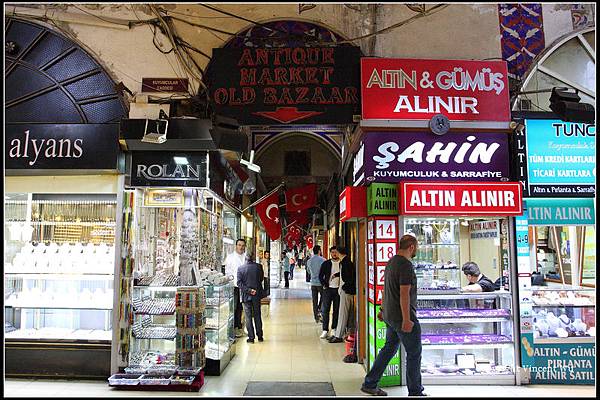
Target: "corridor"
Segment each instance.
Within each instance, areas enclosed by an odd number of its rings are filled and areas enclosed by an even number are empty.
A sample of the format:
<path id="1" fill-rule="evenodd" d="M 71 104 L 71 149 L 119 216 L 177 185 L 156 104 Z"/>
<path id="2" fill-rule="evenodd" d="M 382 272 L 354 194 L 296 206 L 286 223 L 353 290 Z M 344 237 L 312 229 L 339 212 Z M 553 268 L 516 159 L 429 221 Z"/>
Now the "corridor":
<path id="1" fill-rule="evenodd" d="M 332 344 L 320 339 L 321 326 L 315 323 L 312 316 L 309 284 L 305 280 L 305 269 L 294 270 L 294 280 L 290 281 L 290 289 L 272 289 L 271 294 L 271 303 L 268 315 L 263 316 L 265 341 L 248 344 L 245 336 L 237 340 L 237 353 L 221 376 L 207 376 L 204 387 L 198 393 L 170 392 L 124 391 L 109 388 L 108 382 L 30 379 L 9 379 L 5 381 L 5 397 L 108 396 L 146 397 L 165 396 L 243 396 L 249 382 L 328 382 L 332 384 L 337 396 L 365 396 L 359 389 L 365 374 L 362 364 L 344 364 L 345 343 Z M 524 397 L 561 397 L 594 397 L 594 386 L 540 385 L 514 387 L 510 386 L 490 386 L 480 387 L 455 385 L 451 386 L 427 386 L 425 392 L 431 396 L 450 397 L 480 396 L 482 392 L 499 396 Z M 406 387 L 384 388 L 392 396 L 407 396 Z"/>

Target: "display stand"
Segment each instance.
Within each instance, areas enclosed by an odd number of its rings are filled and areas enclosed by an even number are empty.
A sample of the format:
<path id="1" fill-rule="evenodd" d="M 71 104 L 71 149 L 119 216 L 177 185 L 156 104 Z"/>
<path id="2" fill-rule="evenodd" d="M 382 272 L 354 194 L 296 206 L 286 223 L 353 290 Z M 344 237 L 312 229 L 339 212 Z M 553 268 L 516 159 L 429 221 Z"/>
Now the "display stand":
<path id="1" fill-rule="evenodd" d="M 206 362 L 205 371 L 206 375 L 220 375 L 226 367 L 235 354 L 235 340 L 233 322 L 234 317 L 233 308 L 233 285 L 231 282 L 224 285 L 211 285 L 205 287 L 206 293 Z"/>
<path id="2" fill-rule="evenodd" d="M 170 391 L 193 392 L 198 392 L 204 384 L 204 371 L 201 371 L 195 378 L 191 384 L 177 384 L 170 382 L 169 384 L 161 385 L 150 385 L 140 384 L 139 379 L 134 384 L 135 378 L 129 381 L 131 382 L 126 384 L 111 383 L 109 382 L 109 386 L 116 389 L 123 390 L 148 391 Z"/>

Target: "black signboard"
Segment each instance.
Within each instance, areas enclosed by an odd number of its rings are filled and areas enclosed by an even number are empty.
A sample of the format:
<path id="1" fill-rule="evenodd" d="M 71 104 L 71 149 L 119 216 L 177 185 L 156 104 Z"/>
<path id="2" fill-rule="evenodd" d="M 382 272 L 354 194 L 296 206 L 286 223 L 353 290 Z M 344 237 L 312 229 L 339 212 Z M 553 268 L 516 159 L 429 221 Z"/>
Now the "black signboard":
<path id="1" fill-rule="evenodd" d="M 149 151 L 147 152 L 132 152 L 128 157 L 127 161 L 129 174 L 126 180 L 126 185 L 134 187 L 144 186 L 161 187 L 207 187 L 207 152 L 163 152 Z"/>
<path id="2" fill-rule="evenodd" d="M 243 185 L 239 177 L 227 160 L 220 152 L 213 151 L 209 153 L 209 163 L 210 189 L 223 198 L 227 200 L 232 204 L 238 207 L 241 205 L 241 189 Z"/>
<path id="3" fill-rule="evenodd" d="M 119 124 L 10 124 L 5 124 L 5 169 L 10 170 L 30 171 L 45 170 L 116 170 L 118 165 L 119 145 Z"/>
<path id="4" fill-rule="evenodd" d="M 305 124 L 348 124 L 353 122 L 353 115 L 360 115 L 360 48 L 351 46 L 337 47 L 255 48 L 223 48 L 213 49 L 213 56 L 207 74 L 207 78 L 211 99 L 217 113 L 235 118 L 243 125 L 269 125 L 298 123 Z"/>

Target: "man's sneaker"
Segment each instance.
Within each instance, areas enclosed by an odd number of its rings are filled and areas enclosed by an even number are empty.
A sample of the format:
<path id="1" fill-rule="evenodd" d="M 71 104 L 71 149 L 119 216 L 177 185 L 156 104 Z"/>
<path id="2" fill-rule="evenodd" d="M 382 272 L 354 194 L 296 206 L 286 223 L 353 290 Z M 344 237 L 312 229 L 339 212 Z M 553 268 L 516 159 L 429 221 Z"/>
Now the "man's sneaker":
<path id="1" fill-rule="evenodd" d="M 235 329 L 235 337 L 237 338 L 241 338 L 243 335 L 243 331 L 240 329 Z"/>
<path id="2" fill-rule="evenodd" d="M 264 340 L 264 338 L 262 337 L 258 337 L 258 341 L 261 342 L 265 341 Z"/>
<path id="3" fill-rule="evenodd" d="M 254 339 L 247 339 L 246 342 L 249 343 L 254 343 L 255 342 Z"/>
<path id="4" fill-rule="evenodd" d="M 372 388 L 361 387 L 360 391 L 361 390 L 364 394 L 365 393 L 376 396 L 387 396 L 387 392 L 386 392 L 380 388 L 370 389 Z"/>
<path id="5" fill-rule="evenodd" d="M 328 331 L 323 331 L 321 335 L 320 336 L 321 339 L 327 339 L 328 337 Z"/>
<path id="6" fill-rule="evenodd" d="M 337 338 L 339 337 L 332 336 L 328 341 L 330 343 L 341 343 L 345 341 L 341 338 Z"/>

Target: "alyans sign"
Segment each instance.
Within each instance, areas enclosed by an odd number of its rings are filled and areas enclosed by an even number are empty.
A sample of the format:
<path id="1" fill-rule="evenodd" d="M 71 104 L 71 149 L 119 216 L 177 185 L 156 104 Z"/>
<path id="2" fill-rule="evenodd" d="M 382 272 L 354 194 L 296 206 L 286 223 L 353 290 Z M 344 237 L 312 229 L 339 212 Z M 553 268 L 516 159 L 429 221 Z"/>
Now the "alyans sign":
<path id="1" fill-rule="evenodd" d="M 428 120 L 436 114 L 444 114 L 452 121 L 510 121 L 509 94 L 506 61 L 429 60 L 361 58 L 361 81 L 362 119 L 399 120 Z"/>
<path id="2" fill-rule="evenodd" d="M 455 133 L 441 137 L 430 132 L 370 132 L 365 138 L 361 156 L 364 160 L 364 173 L 366 182 L 392 182 L 428 179 L 444 181 L 468 180 L 473 181 L 508 181 L 510 177 L 508 159 L 509 144 L 507 133 Z"/>
<path id="3" fill-rule="evenodd" d="M 31 170 L 60 169 L 87 170 L 93 169 L 104 170 L 116 170 L 119 150 L 118 141 L 119 124 L 5 124 L 5 151 L 6 169 Z"/>

